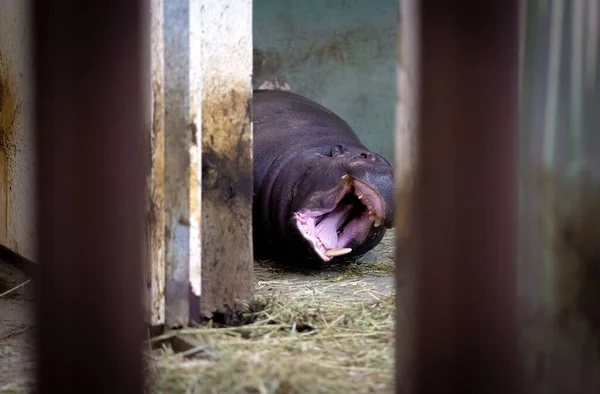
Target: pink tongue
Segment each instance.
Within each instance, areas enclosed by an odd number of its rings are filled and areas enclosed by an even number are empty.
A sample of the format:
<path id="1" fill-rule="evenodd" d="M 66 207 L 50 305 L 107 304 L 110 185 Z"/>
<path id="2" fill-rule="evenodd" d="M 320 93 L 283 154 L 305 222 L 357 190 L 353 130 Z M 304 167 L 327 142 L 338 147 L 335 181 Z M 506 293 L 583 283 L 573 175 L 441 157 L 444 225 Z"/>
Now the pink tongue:
<path id="1" fill-rule="evenodd" d="M 316 234 L 327 249 L 333 248 L 337 247 L 338 240 L 337 229 L 341 226 L 352 208 L 352 204 L 341 204 L 333 211 L 325 216 L 316 227 Z"/>

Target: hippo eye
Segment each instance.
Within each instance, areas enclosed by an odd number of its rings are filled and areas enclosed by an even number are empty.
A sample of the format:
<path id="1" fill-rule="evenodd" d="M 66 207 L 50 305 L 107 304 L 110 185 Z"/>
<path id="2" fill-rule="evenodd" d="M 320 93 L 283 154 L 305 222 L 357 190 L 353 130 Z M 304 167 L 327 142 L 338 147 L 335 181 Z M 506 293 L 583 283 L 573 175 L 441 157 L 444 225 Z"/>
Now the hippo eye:
<path id="1" fill-rule="evenodd" d="M 340 144 L 334 146 L 331 151 L 331 157 L 335 157 L 340 156 L 346 153 L 347 151 L 346 147 Z"/>

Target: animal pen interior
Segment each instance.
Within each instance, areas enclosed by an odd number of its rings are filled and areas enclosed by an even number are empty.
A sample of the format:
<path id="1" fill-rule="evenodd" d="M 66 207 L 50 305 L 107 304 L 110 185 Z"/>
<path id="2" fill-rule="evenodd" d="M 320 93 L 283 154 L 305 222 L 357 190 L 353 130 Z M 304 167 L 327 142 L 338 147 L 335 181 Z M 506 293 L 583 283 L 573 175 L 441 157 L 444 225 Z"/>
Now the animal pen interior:
<path id="1" fill-rule="evenodd" d="M 467 392 L 597 393 L 600 387 L 598 288 L 600 230 L 598 148 L 599 8 L 595 2 L 489 0 L 479 5 L 448 1 L 446 9 L 428 0 L 328 1 L 212 0 L 90 1 L 83 7 L 72 1 L 3 0 L 0 4 L 0 216 L 0 392 L 31 392 L 37 380 L 37 391 L 116 392 L 170 392 L 258 393 Z M 347 121 L 367 147 L 395 165 L 396 228 L 359 261 L 338 263 L 316 271 L 300 271 L 269 262 L 254 262 L 252 240 L 252 90 L 283 77 L 293 91 L 317 101 Z"/>

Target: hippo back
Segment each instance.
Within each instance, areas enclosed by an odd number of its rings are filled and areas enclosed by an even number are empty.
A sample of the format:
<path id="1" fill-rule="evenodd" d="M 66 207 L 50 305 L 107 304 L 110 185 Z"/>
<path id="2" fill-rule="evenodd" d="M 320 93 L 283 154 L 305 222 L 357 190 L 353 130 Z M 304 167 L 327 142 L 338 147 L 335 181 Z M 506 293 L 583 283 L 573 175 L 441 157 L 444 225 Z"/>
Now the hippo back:
<path id="1" fill-rule="evenodd" d="M 363 147 L 357 136 L 348 124 L 338 116 L 323 106 L 298 94 L 289 91 L 273 90 L 254 90 L 253 95 L 252 110 L 253 132 L 253 149 L 255 186 L 260 185 L 264 176 L 276 159 L 282 155 L 291 156 L 306 150 L 312 150 L 325 155 L 330 153 L 332 147 L 341 143 L 347 146 Z"/>

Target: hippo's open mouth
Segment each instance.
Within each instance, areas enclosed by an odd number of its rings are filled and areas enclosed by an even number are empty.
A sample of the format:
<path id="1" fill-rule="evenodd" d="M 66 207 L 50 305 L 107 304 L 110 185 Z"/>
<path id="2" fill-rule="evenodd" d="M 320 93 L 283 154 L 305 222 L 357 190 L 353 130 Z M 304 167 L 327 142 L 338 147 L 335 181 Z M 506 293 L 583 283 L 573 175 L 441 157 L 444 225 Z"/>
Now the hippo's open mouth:
<path id="1" fill-rule="evenodd" d="M 363 182 L 347 175 L 343 178 L 345 183 L 343 188 L 335 200 L 335 204 L 328 209 L 314 210 L 304 210 L 295 213 L 296 225 L 300 232 L 322 259 L 326 262 L 334 257 L 349 254 L 353 250 L 348 247 L 352 242 L 360 244 L 366 239 L 373 225 L 377 227 L 381 225 L 384 211 L 384 202 L 378 192 Z"/>

